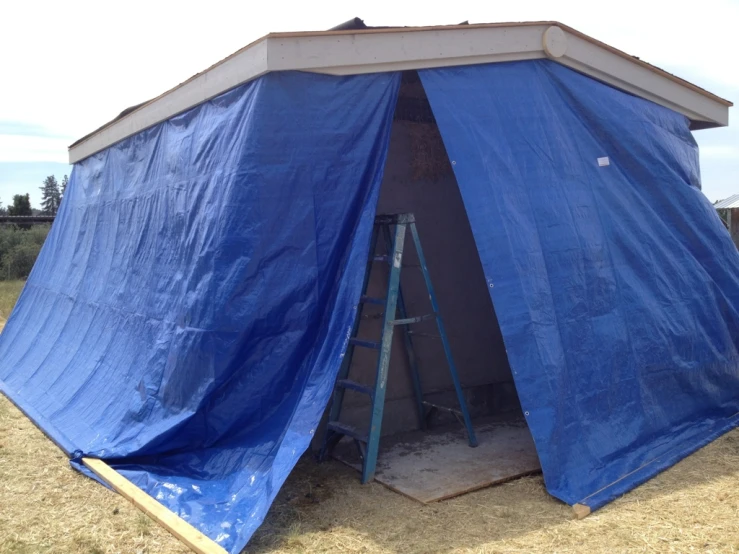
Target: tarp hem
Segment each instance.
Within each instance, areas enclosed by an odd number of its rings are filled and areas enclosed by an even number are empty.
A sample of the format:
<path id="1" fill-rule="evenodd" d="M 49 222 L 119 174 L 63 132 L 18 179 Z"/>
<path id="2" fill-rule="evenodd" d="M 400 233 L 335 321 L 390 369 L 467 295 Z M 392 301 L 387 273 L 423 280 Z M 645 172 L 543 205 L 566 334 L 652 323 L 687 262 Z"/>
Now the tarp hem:
<path id="1" fill-rule="evenodd" d="M 735 428 L 739 426 L 739 412 L 722 421 L 720 425 L 716 424 L 714 431 L 706 435 L 700 441 L 681 441 L 680 446 L 672 449 L 666 453 L 654 459 L 616 481 L 577 502 L 571 504 L 587 505 L 593 512 L 614 500 L 666 470 Z"/>

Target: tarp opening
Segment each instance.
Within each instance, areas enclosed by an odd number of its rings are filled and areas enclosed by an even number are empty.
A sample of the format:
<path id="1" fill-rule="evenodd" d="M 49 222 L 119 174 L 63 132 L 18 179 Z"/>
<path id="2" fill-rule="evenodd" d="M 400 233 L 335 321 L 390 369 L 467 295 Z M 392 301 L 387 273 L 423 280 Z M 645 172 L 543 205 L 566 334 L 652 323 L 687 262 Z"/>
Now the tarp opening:
<path id="1" fill-rule="evenodd" d="M 504 346 L 460 192 L 437 126 L 418 75 L 415 71 L 406 71 L 403 75 L 390 138 L 389 151 L 379 195 L 377 213 L 414 213 L 428 265 L 455 362 L 473 417 L 510 413 L 512 419 L 520 420 L 522 416 Z M 434 320 L 429 320 L 413 326 L 415 350 L 426 399 L 438 405 L 456 407 L 457 401 L 443 349 Z M 400 328 L 394 337 L 382 431 L 384 436 L 419 428 L 419 423 L 412 383 Z M 426 288 L 413 245 L 409 239 L 404 252 L 404 267 L 401 277 L 402 293 L 410 315 L 426 315 L 431 309 Z M 346 391 L 341 418 L 356 428 L 364 429 L 370 419 L 370 403 L 367 395 Z M 356 349 L 350 373 L 352 380 L 362 383 L 374 383 L 377 358 L 372 350 Z M 377 340 L 382 334 L 382 319 L 373 315 L 383 312 L 382 306 L 365 305 L 359 334 L 368 340 Z M 374 264 L 369 285 L 369 296 L 384 297 L 388 272 L 383 264 Z M 447 423 L 456 424 L 457 420 L 449 412 L 439 411 L 432 423 L 437 428 Z"/>
<path id="2" fill-rule="evenodd" d="M 419 406 L 405 340 L 411 343 L 423 402 L 459 411 L 459 401 L 435 319 L 428 319 L 408 327 L 396 327 L 390 361 L 375 481 L 422 503 L 439 501 L 534 472 L 541 468 L 518 401 L 505 348 L 459 188 L 420 78 L 414 70 L 403 74 L 390 140 L 389 151 L 377 207 L 378 214 L 413 213 L 456 370 L 462 385 L 464 404 L 471 415 L 477 447 L 469 447 L 464 426 L 452 411 Z M 400 281 L 404 303 L 409 317 L 427 315 L 433 310 L 412 239 L 405 240 Z M 370 428 L 372 405 L 369 396 L 348 390 L 344 394 L 339 421 L 360 431 Z M 352 381 L 371 386 L 376 382 L 378 355 L 371 349 L 355 349 L 348 377 Z M 384 306 L 363 303 L 357 337 L 373 342 L 382 336 Z M 390 270 L 387 263 L 373 263 L 367 295 L 377 298 L 385 298 Z M 358 470 L 363 464 L 353 440 L 346 439 L 331 451 L 334 458 Z M 321 432 L 313 443 L 318 448 L 324 443 Z M 381 245 L 376 253 L 385 254 L 386 248 Z"/>

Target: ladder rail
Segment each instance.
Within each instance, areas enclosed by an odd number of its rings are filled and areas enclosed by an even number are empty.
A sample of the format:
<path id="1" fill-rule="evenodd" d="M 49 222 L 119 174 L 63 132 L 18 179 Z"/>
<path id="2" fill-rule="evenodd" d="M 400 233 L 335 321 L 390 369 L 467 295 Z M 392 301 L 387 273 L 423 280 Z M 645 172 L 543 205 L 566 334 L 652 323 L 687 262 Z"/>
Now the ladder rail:
<path id="1" fill-rule="evenodd" d="M 433 311 L 436 315 L 436 320 L 437 326 L 452 377 L 453 382 L 460 406 L 468 436 L 468 441 L 470 446 L 475 447 L 478 445 L 471 418 L 465 399 L 464 394 L 455 363 L 453 359 L 448 339 L 443 322 L 439 314 L 439 308 L 435 293 L 430 277 L 426 260 L 424 255 L 415 222 L 411 222 L 409 226 L 421 268 L 422 273 L 425 281 Z"/>
<path id="2" fill-rule="evenodd" d="M 425 430 L 427 426 L 426 421 L 426 410 L 423 404 L 423 390 L 417 358 L 412 338 L 410 332 L 409 325 L 403 323 L 402 331 L 405 348 L 405 356 L 410 371 L 420 429 Z M 406 320 L 408 316 L 402 292 L 402 285 L 399 284 L 398 293 L 398 310 L 401 319 Z M 388 251 L 391 247 L 391 241 L 389 225 L 383 225 L 383 233 Z"/>
<path id="3" fill-rule="evenodd" d="M 384 409 L 390 358 L 392 348 L 394 321 L 396 313 L 406 229 L 406 225 L 396 225 L 392 250 L 389 254 L 392 261 L 388 278 L 387 293 L 387 299 L 384 316 L 381 346 L 376 368 L 375 394 L 372 404 L 372 412 L 367 445 L 362 474 L 362 484 L 369 482 L 374 478 Z"/>

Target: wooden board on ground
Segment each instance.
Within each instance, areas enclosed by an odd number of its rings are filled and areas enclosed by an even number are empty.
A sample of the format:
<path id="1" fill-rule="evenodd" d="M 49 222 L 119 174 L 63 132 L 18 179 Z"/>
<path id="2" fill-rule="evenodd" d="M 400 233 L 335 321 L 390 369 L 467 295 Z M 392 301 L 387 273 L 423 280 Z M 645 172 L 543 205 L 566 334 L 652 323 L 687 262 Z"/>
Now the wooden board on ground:
<path id="1" fill-rule="evenodd" d="M 191 549 L 198 554 L 227 554 L 226 550 L 143 491 L 101 460 L 90 458 L 82 458 L 82 463 L 115 490 L 164 527 Z"/>
<path id="2" fill-rule="evenodd" d="M 529 431 L 524 422 L 487 421 L 474 424 L 479 446 L 474 449 L 468 446 L 464 429 L 460 427 L 448 428 L 424 432 L 415 431 L 382 438 L 375 480 L 393 490 L 423 503 L 439 501 L 540 471 L 540 463 Z M 334 457 L 352 467 L 361 471 L 360 459 L 354 444 L 346 439 L 334 449 Z"/>

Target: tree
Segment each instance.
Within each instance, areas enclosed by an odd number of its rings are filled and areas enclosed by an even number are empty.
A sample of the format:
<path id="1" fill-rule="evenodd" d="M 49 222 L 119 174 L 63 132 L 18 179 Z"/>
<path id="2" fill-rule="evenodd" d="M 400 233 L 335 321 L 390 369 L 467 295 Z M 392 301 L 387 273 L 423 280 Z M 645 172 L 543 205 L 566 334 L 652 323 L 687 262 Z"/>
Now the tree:
<path id="1" fill-rule="evenodd" d="M 8 215 L 13 216 L 31 216 L 32 212 L 29 193 L 24 195 L 14 195 L 13 200 L 13 205 L 7 207 Z"/>
<path id="2" fill-rule="evenodd" d="M 61 199 L 61 192 L 55 176 L 51 175 L 46 177 L 40 190 L 42 191 L 42 210 L 44 214 L 53 216 L 57 213 Z"/>
<path id="3" fill-rule="evenodd" d="M 2 206 L 2 202 L 0 200 L 0 216 L 5 215 L 7 214 L 7 210 L 6 208 Z"/>
<path id="4" fill-rule="evenodd" d="M 61 186 L 61 190 L 62 198 L 66 193 L 66 189 L 68 185 L 68 180 L 69 182 L 68 176 L 65 174 L 62 179 Z"/>

